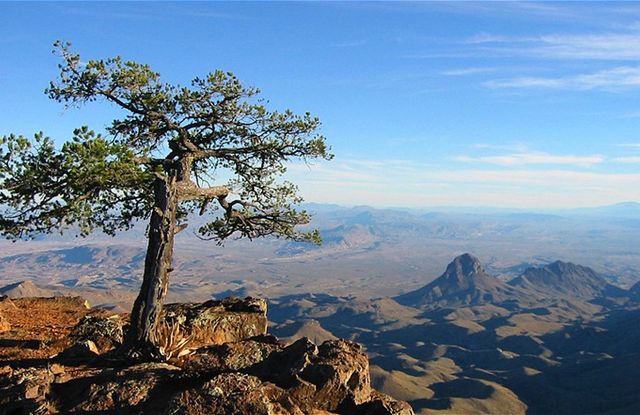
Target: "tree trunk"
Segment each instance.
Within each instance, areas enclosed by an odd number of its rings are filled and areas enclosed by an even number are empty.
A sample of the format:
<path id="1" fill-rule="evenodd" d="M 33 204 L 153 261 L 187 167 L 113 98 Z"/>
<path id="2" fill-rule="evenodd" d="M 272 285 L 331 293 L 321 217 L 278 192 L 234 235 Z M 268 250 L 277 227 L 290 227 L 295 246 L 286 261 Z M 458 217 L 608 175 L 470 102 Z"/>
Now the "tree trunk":
<path id="1" fill-rule="evenodd" d="M 172 263 L 174 236 L 176 232 L 176 212 L 178 204 L 178 199 L 175 175 L 170 175 L 167 179 L 156 178 L 154 185 L 155 202 L 149 225 L 148 246 L 146 254 L 143 281 L 139 294 L 134 304 L 131 316 L 130 325 L 124 345 L 124 351 L 128 356 L 144 359 L 156 359 L 160 357 L 155 342 L 155 332 L 164 300 L 167 293 Z"/>

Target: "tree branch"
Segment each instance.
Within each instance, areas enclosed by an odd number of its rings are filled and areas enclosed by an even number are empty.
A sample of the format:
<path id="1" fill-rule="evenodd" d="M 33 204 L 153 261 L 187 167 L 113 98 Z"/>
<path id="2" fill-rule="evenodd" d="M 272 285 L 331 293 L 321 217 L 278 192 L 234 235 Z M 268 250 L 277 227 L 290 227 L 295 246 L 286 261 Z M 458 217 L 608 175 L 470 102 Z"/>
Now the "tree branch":
<path id="1" fill-rule="evenodd" d="M 201 200 L 199 201 L 217 199 L 221 197 L 223 198 L 229 195 L 230 191 L 227 186 L 215 186 L 206 188 L 202 188 L 198 186 L 190 180 L 182 180 L 176 183 L 178 196 L 181 201 L 188 201 Z"/>

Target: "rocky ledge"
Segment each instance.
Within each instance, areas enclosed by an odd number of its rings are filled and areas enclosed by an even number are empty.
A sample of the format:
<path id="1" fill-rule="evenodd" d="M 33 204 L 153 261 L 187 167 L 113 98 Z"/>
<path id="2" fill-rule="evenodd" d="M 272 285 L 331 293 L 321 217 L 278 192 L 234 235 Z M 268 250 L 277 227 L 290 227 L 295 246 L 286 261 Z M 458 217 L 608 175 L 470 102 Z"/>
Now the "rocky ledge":
<path id="1" fill-rule="evenodd" d="M 119 316 L 87 315 L 69 330 L 70 347 L 55 356 L 44 359 L 16 360 L 0 367 L 0 414 L 101 413 L 135 414 L 304 415 L 338 414 L 351 415 L 412 415 L 413 411 L 406 402 L 397 401 L 370 388 L 369 361 L 360 345 L 344 340 L 329 340 L 318 346 L 305 338 L 290 344 L 284 344 L 274 337 L 266 334 L 266 305 L 264 301 L 250 298 L 243 300 L 235 299 L 197 304 L 168 306 L 164 315 L 165 336 L 173 336 L 179 339 L 165 339 L 165 347 L 180 343 L 180 351 L 168 354 L 166 363 L 128 364 L 111 356 L 111 352 L 122 340 L 122 327 L 127 321 Z M 92 348 L 89 353 L 77 353 L 81 349 Z"/>

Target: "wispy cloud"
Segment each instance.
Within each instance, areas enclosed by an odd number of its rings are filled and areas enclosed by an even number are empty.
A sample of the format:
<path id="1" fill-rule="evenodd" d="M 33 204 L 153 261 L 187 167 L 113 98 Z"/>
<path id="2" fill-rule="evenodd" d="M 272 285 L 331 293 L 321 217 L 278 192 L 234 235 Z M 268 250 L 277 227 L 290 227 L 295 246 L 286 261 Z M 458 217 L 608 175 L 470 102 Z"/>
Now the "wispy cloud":
<path id="1" fill-rule="evenodd" d="M 519 77 L 486 81 L 483 85 L 490 88 L 531 88 L 564 89 L 591 90 L 598 89 L 614 91 L 631 88 L 635 88 L 640 86 L 640 66 L 623 66 L 586 74 L 561 77 Z"/>
<path id="2" fill-rule="evenodd" d="M 105 19 L 126 20 L 155 21 L 164 21 L 169 19 L 165 16 L 151 12 L 147 9 L 141 8 L 127 8 L 115 7 L 107 9 L 103 7 L 101 8 L 85 7 L 88 5 L 77 6 L 69 3 L 65 4 L 57 3 L 50 6 L 65 14 L 85 17 Z"/>
<path id="3" fill-rule="evenodd" d="M 404 160 L 395 160 L 389 164 L 379 160 L 343 160 L 338 162 L 323 163 L 312 166 L 294 165 L 290 170 L 293 180 L 299 184 L 303 195 L 310 201 L 340 203 L 349 205 L 366 204 L 377 206 L 396 206 L 423 207 L 437 205 L 457 205 L 472 206 L 485 205 L 509 207 L 572 207 L 602 205 L 632 200 L 640 200 L 640 173 L 607 173 L 561 168 L 528 170 L 521 167 L 498 169 L 485 169 L 425 164 Z"/>
<path id="4" fill-rule="evenodd" d="M 332 48 L 353 48 L 365 45 L 367 44 L 367 40 L 351 40 L 349 41 L 338 41 L 330 43 L 328 46 Z"/>
<path id="5" fill-rule="evenodd" d="M 630 34 L 597 34 L 575 35 L 553 35 L 543 36 L 539 38 L 541 45 L 533 50 L 532 52 L 541 56 L 568 59 L 590 59 L 617 60 L 640 59 L 640 33 L 632 33 Z"/>
<path id="6" fill-rule="evenodd" d="M 624 157 L 619 157 L 614 159 L 614 161 L 621 163 L 638 164 L 640 164 L 640 156 L 628 156 Z"/>
<path id="7" fill-rule="evenodd" d="M 560 59 L 620 60 L 633 60 L 640 59 L 640 32 L 635 27 L 621 33 L 579 34 L 551 34 L 535 36 L 525 36 L 519 37 L 499 35 L 487 33 L 480 33 L 466 39 L 465 43 L 482 47 L 482 50 L 502 55 L 531 56 L 539 58 Z"/>
<path id="8" fill-rule="evenodd" d="M 251 18 L 245 14 L 224 12 L 215 10 L 205 7 L 176 7 L 169 3 L 161 4 L 162 8 L 152 8 L 142 5 L 139 7 L 125 7 L 116 3 L 108 7 L 87 7 L 87 4 L 82 4 L 78 6 L 68 3 L 66 4 L 55 4 L 56 9 L 66 14 L 103 19 L 153 21 L 164 21 L 183 17 L 222 20 L 247 20 Z"/>
<path id="9" fill-rule="evenodd" d="M 528 152 L 528 147 L 525 143 L 519 142 L 513 142 L 511 143 L 498 144 L 490 143 L 476 143 L 469 146 L 473 149 L 489 149 L 505 151 L 517 152 L 521 153 L 522 152 Z"/>
<path id="10" fill-rule="evenodd" d="M 465 68 L 447 70 L 440 73 L 443 75 L 450 76 L 464 76 L 485 73 L 494 72 L 497 68 L 487 67 L 471 67 L 469 68 Z"/>
<path id="11" fill-rule="evenodd" d="M 622 147 L 636 149 L 640 149 L 640 143 L 622 143 L 617 145 L 618 147 Z"/>
<path id="12" fill-rule="evenodd" d="M 516 153 L 504 155 L 484 156 L 470 156 L 464 155 L 451 158 L 455 161 L 470 163 L 484 163 L 508 166 L 529 165 L 533 164 L 562 165 L 566 165 L 582 167 L 589 167 L 603 162 L 604 158 L 599 155 L 582 156 L 568 155 L 555 155 L 539 152 L 529 152 L 525 153 Z"/>
<path id="13" fill-rule="evenodd" d="M 547 78 L 525 77 L 518 77 L 506 79 L 492 80 L 484 82 L 483 85 L 490 88 L 559 88 L 568 85 L 568 80 Z"/>
<path id="14" fill-rule="evenodd" d="M 521 38 L 515 38 L 501 35 L 497 35 L 483 32 L 474 35 L 464 41 L 464 43 L 471 44 L 497 43 L 511 42 L 524 40 Z"/>

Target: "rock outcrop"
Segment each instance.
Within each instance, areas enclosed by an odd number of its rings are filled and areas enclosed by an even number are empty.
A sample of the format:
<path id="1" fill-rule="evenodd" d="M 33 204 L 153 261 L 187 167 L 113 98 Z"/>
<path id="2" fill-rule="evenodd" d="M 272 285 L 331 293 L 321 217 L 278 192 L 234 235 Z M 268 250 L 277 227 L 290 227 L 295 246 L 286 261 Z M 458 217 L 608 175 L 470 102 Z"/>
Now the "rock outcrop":
<path id="1" fill-rule="evenodd" d="M 368 360 L 360 345 L 343 340 L 327 341 L 318 347 L 306 338 L 302 338 L 294 343 L 269 355 L 267 359 L 246 370 L 260 378 L 287 389 L 289 393 L 305 412 L 315 408 L 333 412 L 351 413 L 360 405 L 368 401 L 371 394 Z"/>
<path id="2" fill-rule="evenodd" d="M 49 368 L 24 368 L 13 370 L 10 366 L 0 367 L 0 414 L 27 414 L 42 415 L 51 413 L 50 408 L 50 404 L 47 399 L 50 388 L 56 377 Z"/>
<path id="3" fill-rule="evenodd" d="M 269 383 L 264 383 L 257 377 L 241 373 L 233 372 L 220 374 L 196 388 L 188 389 L 177 394 L 170 401 L 165 414 L 172 414 L 176 413 L 193 415 L 208 414 L 244 414 L 267 415 L 300 415 L 304 414 L 283 388 Z"/>
<path id="4" fill-rule="evenodd" d="M 166 324 L 179 324 L 189 335 L 193 350 L 192 354 L 163 363 L 134 363 L 115 359 L 113 354 L 98 357 L 121 342 L 122 318 L 88 315 L 71 329 L 68 338 L 74 341 L 73 346 L 40 366 L 22 369 L 0 368 L 0 414 L 97 413 L 137 414 L 246 415 L 320 415 L 324 414 L 365 415 L 412 415 L 413 411 L 407 403 L 398 401 L 371 389 L 368 358 L 359 344 L 344 340 L 329 340 L 318 346 L 304 337 L 288 345 L 266 333 L 266 303 L 262 300 L 247 298 L 192 304 L 167 306 L 164 316 Z M 78 360 L 84 352 L 89 359 L 78 366 Z"/>
<path id="5" fill-rule="evenodd" d="M 8 308 L 15 308 L 15 306 L 10 299 L 6 296 L 0 296 L 0 333 L 2 333 L 11 330 L 11 325 L 5 315 L 3 311 Z"/>
<path id="6" fill-rule="evenodd" d="M 267 331 L 267 305 L 265 300 L 248 297 L 244 299 L 231 297 L 221 300 L 213 300 L 202 303 L 192 304 L 169 304 L 164 307 L 163 319 L 170 324 L 179 324 L 185 336 L 190 337 L 192 347 L 200 347 L 234 342 L 256 336 L 265 335 Z"/>
<path id="7" fill-rule="evenodd" d="M 87 315 L 81 319 L 79 323 L 74 327 L 68 337 L 76 343 L 90 342 L 94 344 L 99 353 L 104 353 L 113 349 L 119 346 L 123 343 L 123 330 L 124 322 L 119 315 L 108 316 L 94 315 Z"/>
<path id="8" fill-rule="evenodd" d="M 328 341 L 318 346 L 303 338 L 286 347 L 271 336 L 262 336 L 233 343 L 203 348 L 184 360 L 173 362 L 176 366 L 165 364 L 139 364 L 119 370 L 109 369 L 60 384 L 54 384 L 47 391 L 55 400 L 55 409 L 65 413 L 185 414 L 200 415 L 208 414 L 295 415 L 325 414 L 386 415 L 409 415 L 414 414 L 409 405 L 372 390 L 370 383 L 368 360 L 360 345 L 344 340 Z"/>

